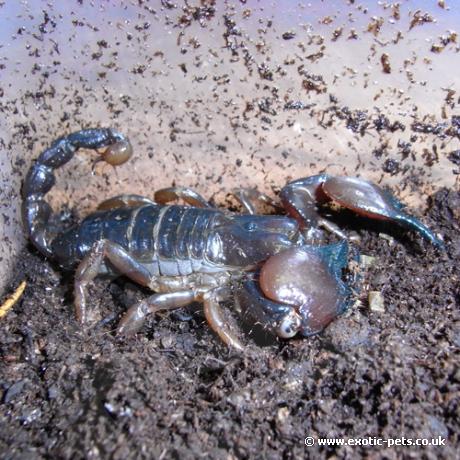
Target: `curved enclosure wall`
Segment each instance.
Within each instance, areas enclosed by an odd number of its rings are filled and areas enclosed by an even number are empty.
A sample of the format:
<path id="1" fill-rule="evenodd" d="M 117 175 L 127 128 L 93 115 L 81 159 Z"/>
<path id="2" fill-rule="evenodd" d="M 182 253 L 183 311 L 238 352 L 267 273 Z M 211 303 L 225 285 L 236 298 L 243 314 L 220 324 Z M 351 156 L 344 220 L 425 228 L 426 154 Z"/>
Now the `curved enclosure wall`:
<path id="1" fill-rule="evenodd" d="M 452 1 L 359 2 L 355 1 L 301 2 L 230 1 L 82 2 L 32 2 L 5 2 L 0 5 L 0 85 L 1 213 L 3 218 L 1 243 L 0 292 L 5 289 L 17 254 L 25 245 L 20 218 L 20 184 L 33 159 L 55 138 L 81 128 L 111 126 L 129 135 L 135 151 L 132 161 L 116 169 L 99 164 L 92 170 L 93 154 L 81 152 L 57 174 L 59 180 L 48 198 L 54 207 L 76 207 L 82 216 L 106 197 L 126 192 L 152 196 L 155 189 L 175 184 L 192 187 L 219 205 L 226 205 L 232 187 L 254 187 L 273 195 L 287 180 L 321 172 L 362 176 L 393 188 L 409 206 L 424 207 L 428 194 L 441 186 L 458 187 L 460 166 L 459 41 L 455 28 L 460 22 L 460 7 Z"/>

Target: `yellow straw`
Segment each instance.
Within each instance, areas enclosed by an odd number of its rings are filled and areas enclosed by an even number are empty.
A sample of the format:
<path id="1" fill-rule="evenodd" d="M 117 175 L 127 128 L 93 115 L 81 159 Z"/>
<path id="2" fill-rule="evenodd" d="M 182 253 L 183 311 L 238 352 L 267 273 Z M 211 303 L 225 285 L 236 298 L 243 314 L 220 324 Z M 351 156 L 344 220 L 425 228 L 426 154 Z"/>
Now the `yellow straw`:
<path id="1" fill-rule="evenodd" d="M 25 289 L 26 285 L 26 281 L 22 281 L 14 293 L 4 302 L 0 308 L 0 318 L 1 318 L 6 315 L 9 310 L 10 310 L 19 299 L 22 295 Z"/>

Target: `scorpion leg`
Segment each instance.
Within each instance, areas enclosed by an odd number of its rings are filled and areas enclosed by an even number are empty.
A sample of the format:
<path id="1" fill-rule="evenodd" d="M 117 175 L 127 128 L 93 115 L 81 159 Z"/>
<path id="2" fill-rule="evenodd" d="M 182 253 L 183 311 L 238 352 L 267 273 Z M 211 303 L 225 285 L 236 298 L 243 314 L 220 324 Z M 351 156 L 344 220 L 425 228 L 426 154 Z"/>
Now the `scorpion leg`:
<path id="1" fill-rule="evenodd" d="M 148 298 L 132 306 L 123 317 L 118 326 L 117 330 L 117 334 L 122 335 L 131 335 L 137 332 L 142 326 L 147 316 L 162 310 L 169 310 L 186 306 L 193 302 L 202 300 L 204 304 L 204 313 L 208 323 L 226 345 L 233 347 L 242 352 L 243 346 L 237 338 L 229 331 L 218 303 L 221 299 L 215 289 L 204 294 L 198 292 L 194 290 L 189 290 L 171 293 L 159 294 L 155 294 Z"/>
<path id="2" fill-rule="evenodd" d="M 159 294 L 155 294 L 131 306 L 120 322 L 117 328 L 117 335 L 133 335 L 141 328 L 144 323 L 147 316 L 162 310 L 169 310 L 186 306 L 194 301 L 198 300 L 196 292 L 193 290 L 187 290 L 178 292 Z"/>
<path id="3" fill-rule="evenodd" d="M 121 194 L 103 201 L 98 205 L 97 210 L 110 210 L 125 207 L 134 207 L 143 205 L 148 204 L 155 204 L 155 202 L 146 197 L 140 195 L 134 194 Z"/>
<path id="4" fill-rule="evenodd" d="M 273 207 L 278 209 L 279 205 L 271 197 L 252 188 L 237 188 L 233 190 L 233 194 L 243 207 L 246 212 L 247 213 L 252 215 L 256 214 L 256 209 L 255 202 L 260 201 Z"/>
<path id="5" fill-rule="evenodd" d="M 156 191 L 154 197 L 155 202 L 162 204 L 166 204 L 169 202 L 181 199 L 191 206 L 203 208 L 213 208 L 213 206 L 199 194 L 193 190 L 189 188 L 183 187 L 168 187 Z"/>
<path id="6" fill-rule="evenodd" d="M 213 290 L 203 295 L 204 313 L 208 324 L 219 337 L 227 346 L 232 347 L 239 351 L 244 351 L 244 347 L 235 335 L 230 331 L 222 313 L 219 303 L 220 299 L 218 294 L 218 290 Z"/>
<path id="7" fill-rule="evenodd" d="M 75 277 L 74 291 L 75 299 L 75 312 L 77 320 L 83 325 L 87 320 L 87 285 L 95 279 L 98 275 L 106 272 L 105 260 L 108 260 L 110 263 L 120 275 L 124 275 L 140 285 L 149 287 L 152 277 L 148 270 L 140 263 L 133 258 L 128 252 L 119 245 L 108 240 L 99 240 L 84 258 L 78 267 Z"/>

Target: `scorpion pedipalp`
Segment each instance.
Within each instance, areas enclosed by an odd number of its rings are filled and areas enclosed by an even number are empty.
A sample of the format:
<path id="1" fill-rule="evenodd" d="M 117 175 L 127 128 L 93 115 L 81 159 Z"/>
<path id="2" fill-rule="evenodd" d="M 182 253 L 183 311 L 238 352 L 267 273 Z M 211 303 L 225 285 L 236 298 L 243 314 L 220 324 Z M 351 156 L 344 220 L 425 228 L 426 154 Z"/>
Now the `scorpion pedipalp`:
<path id="1" fill-rule="evenodd" d="M 297 329 L 302 335 L 310 335 L 318 332 L 345 310 L 347 303 L 348 289 L 341 279 L 341 272 L 347 263 L 347 243 L 342 243 L 323 247 L 303 246 L 290 248 L 269 258 L 262 268 L 260 274 L 260 287 L 265 296 L 273 301 L 292 306 L 300 319 Z M 290 312 L 280 324 L 279 332 L 290 335 L 292 334 L 297 320 Z"/>
<path id="2" fill-rule="evenodd" d="M 288 339 L 294 337 L 299 331 L 301 327 L 301 318 L 299 314 L 295 310 L 291 310 L 281 321 L 276 329 L 276 334 L 281 338 Z"/>
<path id="3" fill-rule="evenodd" d="M 442 249 L 445 245 L 432 231 L 417 219 L 403 211 L 403 205 L 389 192 L 372 183 L 360 178 L 350 177 L 330 176 L 325 173 L 296 180 L 286 185 L 280 192 L 280 197 L 287 212 L 299 221 L 300 225 L 305 228 L 322 226 L 342 237 L 343 233 L 334 225 L 318 215 L 317 209 L 318 205 L 332 201 L 365 217 L 385 221 L 391 221 L 417 232 L 424 238 L 429 241 L 435 246 Z"/>
<path id="4" fill-rule="evenodd" d="M 363 216 L 379 220 L 390 220 L 417 232 L 424 238 L 436 246 L 441 248 L 445 245 L 437 236 L 416 218 L 407 214 L 403 211 L 404 205 L 387 191 L 372 183 L 359 178 L 349 177 L 330 177 L 323 184 L 322 188 L 324 192 L 330 199 L 347 208 Z"/>
<path id="5" fill-rule="evenodd" d="M 235 293 L 235 297 L 240 307 L 244 307 L 248 315 L 280 338 L 291 338 L 299 333 L 306 336 L 319 332 L 335 318 L 345 311 L 349 302 L 350 290 L 342 280 L 342 270 L 346 267 L 348 260 L 348 244 L 344 241 L 340 243 L 321 247 L 307 245 L 292 247 L 275 254 L 266 261 L 260 271 L 258 280 L 246 280 Z"/>

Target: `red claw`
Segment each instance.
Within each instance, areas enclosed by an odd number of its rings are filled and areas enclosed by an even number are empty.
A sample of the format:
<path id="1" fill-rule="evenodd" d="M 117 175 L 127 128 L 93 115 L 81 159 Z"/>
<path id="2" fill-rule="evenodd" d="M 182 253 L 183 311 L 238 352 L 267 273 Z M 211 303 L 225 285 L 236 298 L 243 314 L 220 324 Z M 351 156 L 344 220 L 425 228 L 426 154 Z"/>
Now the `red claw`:
<path id="1" fill-rule="evenodd" d="M 294 247 L 281 252 L 269 258 L 262 268 L 260 275 L 260 286 L 265 296 L 274 301 L 294 306 L 301 319 L 300 332 L 304 335 L 309 335 L 320 331 L 342 312 L 345 298 L 342 285 L 317 251 L 307 246 Z"/>
<path id="2" fill-rule="evenodd" d="M 393 202 L 389 199 L 389 195 L 376 185 L 358 178 L 350 177 L 336 177 L 332 176 L 323 184 L 322 188 L 328 197 L 342 206 L 367 217 L 385 220 L 392 218 L 397 211 Z"/>

